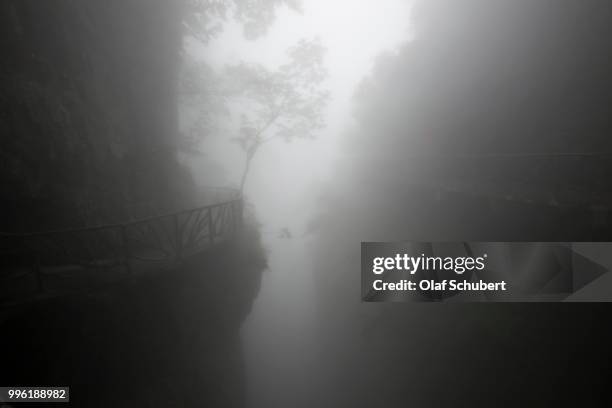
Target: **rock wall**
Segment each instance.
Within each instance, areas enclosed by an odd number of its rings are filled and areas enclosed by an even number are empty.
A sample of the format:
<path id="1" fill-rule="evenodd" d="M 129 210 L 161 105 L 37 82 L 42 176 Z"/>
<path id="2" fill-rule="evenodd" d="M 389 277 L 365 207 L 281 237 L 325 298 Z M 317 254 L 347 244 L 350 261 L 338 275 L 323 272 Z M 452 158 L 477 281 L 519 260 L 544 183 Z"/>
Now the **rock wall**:
<path id="1" fill-rule="evenodd" d="M 167 205 L 168 197 L 174 197 L 190 183 L 189 178 L 176 162 L 173 145 L 177 128 L 177 113 L 175 91 L 181 41 L 181 8 L 178 1 L 154 0 L 69 1 L 3 0 L 0 4 L 0 49 L 3 55 L 0 70 L 0 172 L 1 193 L 0 230 L 36 230 L 59 227 L 92 225 L 115 220 L 146 207 Z"/>
<path id="2" fill-rule="evenodd" d="M 248 229 L 238 240 L 228 243 L 212 252 L 195 257 L 173 270 L 166 270 L 94 293 L 34 303 L 26 307 L 0 311 L 0 350 L 12 350 L 2 361 L 0 384 L 60 384 L 70 386 L 71 407 L 207 407 L 238 408 L 244 405 L 246 379 L 244 371 L 240 328 L 259 290 L 261 273 L 267 264 L 254 229 Z"/>

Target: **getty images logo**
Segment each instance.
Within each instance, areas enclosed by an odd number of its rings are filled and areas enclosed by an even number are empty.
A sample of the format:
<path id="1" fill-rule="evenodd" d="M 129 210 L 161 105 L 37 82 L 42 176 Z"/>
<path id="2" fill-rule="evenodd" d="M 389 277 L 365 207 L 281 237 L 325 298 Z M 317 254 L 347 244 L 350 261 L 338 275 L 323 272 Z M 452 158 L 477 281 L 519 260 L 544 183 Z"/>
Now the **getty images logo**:
<path id="1" fill-rule="evenodd" d="M 419 256 L 411 256 L 405 254 L 397 254 L 393 257 L 377 257 L 373 258 L 372 273 L 379 275 L 387 271 L 395 270 L 406 271 L 412 275 L 419 271 L 428 271 L 432 270 L 439 271 L 452 271 L 460 275 L 467 271 L 481 271 L 485 269 L 486 253 L 479 257 L 452 257 L 426 256 L 422 254 Z"/>

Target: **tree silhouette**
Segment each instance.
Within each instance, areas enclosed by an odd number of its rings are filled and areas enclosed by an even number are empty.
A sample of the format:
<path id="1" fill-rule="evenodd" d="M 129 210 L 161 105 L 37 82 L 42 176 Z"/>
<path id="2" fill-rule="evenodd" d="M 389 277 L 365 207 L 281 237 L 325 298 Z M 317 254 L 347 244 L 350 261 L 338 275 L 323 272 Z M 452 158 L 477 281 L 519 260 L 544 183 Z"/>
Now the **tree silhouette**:
<path id="1" fill-rule="evenodd" d="M 297 12 L 301 12 L 301 0 L 185 0 L 184 26 L 186 34 L 191 36 L 205 43 L 218 34 L 223 30 L 223 23 L 227 21 L 229 15 L 242 24 L 245 37 L 252 39 L 259 37 L 266 33 L 267 29 L 274 22 L 276 10 L 279 6 L 284 5 Z"/>
<path id="2" fill-rule="evenodd" d="M 329 93 L 321 86 L 327 75 L 323 64 L 324 48 L 318 40 L 302 40 L 288 51 L 289 62 L 280 66 L 277 70 L 271 71 L 260 65 L 243 63 L 227 68 L 226 75 L 231 86 L 227 93 L 241 108 L 240 136 L 233 137 L 232 141 L 238 144 L 245 154 L 245 164 L 240 183 L 240 190 L 243 191 L 251 166 L 252 160 L 263 145 L 275 139 L 282 139 L 288 142 L 297 139 L 312 139 L 324 125 L 323 111 L 329 98 Z"/>
<path id="3" fill-rule="evenodd" d="M 230 107 L 238 107 L 240 114 L 240 128 L 239 135 L 230 139 L 241 147 L 245 155 L 245 164 L 239 187 L 243 190 L 254 157 L 263 144 L 277 138 L 288 140 L 314 138 L 316 131 L 324 127 L 323 114 L 329 95 L 321 86 L 326 76 L 323 64 L 324 48 L 318 40 L 301 40 L 287 52 L 288 62 L 275 70 L 270 70 L 258 64 L 243 63 L 229 67 L 221 74 L 216 74 L 206 62 L 197 60 L 185 53 L 180 81 L 179 96 L 186 124 L 177 143 L 178 150 L 189 155 L 201 155 L 198 145 L 205 135 L 219 133 L 221 122 L 230 120 Z M 297 12 L 301 12 L 301 0 L 186 0 L 184 18 L 185 35 L 205 44 L 221 32 L 229 16 L 242 24 L 245 37 L 251 39 L 261 36 L 273 22 L 278 7 L 285 6 Z"/>
<path id="4" fill-rule="evenodd" d="M 185 55 L 179 81 L 179 101 L 181 108 L 181 131 L 180 136 L 177 140 L 177 147 L 180 152 L 190 156 L 201 156 L 202 152 L 198 149 L 202 139 L 208 135 L 219 133 L 221 124 L 224 120 L 228 120 L 230 114 L 226 99 L 226 91 L 223 86 L 220 76 L 204 61 L 198 60 L 189 55 Z"/>

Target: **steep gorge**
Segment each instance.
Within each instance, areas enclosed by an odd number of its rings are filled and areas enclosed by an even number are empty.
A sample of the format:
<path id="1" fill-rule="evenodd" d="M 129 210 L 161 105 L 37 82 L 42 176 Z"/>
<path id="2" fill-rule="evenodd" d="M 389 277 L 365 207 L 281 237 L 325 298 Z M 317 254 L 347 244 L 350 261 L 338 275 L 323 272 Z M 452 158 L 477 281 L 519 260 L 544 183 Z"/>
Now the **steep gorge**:
<path id="1" fill-rule="evenodd" d="M 197 193 L 190 174 L 176 158 L 177 114 L 176 88 L 182 42 L 182 1 L 161 0 L 121 0 L 99 1 L 61 0 L 1 0 L 0 5 L 0 159 L 0 232 L 23 232 L 92 226 L 128 220 L 193 206 Z M 174 406 L 242 406 L 244 383 L 239 329 L 259 288 L 259 280 L 266 263 L 256 230 L 247 227 L 237 240 L 189 260 L 172 270 L 135 281 L 127 281 L 105 291 L 47 300 L 13 308 L 0 309 L 0 350 L 12 350 L 0 369 L 0 384 L 71 385 L 72 406 L 103 407 Z M 11 273 L 3 264 L 0 276 Z"/>

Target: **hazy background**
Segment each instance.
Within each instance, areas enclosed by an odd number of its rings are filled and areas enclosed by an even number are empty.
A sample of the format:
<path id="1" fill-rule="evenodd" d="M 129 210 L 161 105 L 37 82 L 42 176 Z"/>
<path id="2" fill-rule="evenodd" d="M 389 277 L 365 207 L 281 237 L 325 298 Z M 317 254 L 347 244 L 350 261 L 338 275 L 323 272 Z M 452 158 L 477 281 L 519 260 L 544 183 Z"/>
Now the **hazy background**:
<path id="1" fill-rule="evenodd" d="M 313 0 L 305 2 L 301 13 L 282 6 L 278 8 L 275 21 L 261 38 L 250 40 L 244 37 L 242 24 L 231 21 L 224 25 L 223 32 L 206 45 L 192 41 L 187 43 L 186 51 L 198 59 L 203 59 L 219 72 L 227 65 L 244 61 L 258 63 L 273 69 L 284 63 L 286 50 L 303 38 L 319 38 L 326 49 L 324 64 L 329 74 L 323 86 L 331 92 L 331 101 L 325 112 L 326 128 L 320 132 L 316 140 L 285 143 L 280 140 L 265 146 L 253 167 L 245 192 L 256 207 L 256 211 L 268 231 L 275 233 L 282 227 L 292 227 L 296 231 L 303 232 L 304 224 L 325 184 L 333 175 L 333 158 L 340 153 L 341 136 L 350 124 L 351 97 L 360 81 L 370 72 L 378 55 L 396 51 L 399 45 L 410 38 L 410 2 L 385 0 L 381 2 L 359 1 L 346 2 L 342 1 L 329 2 Z M 239 149 L 228 141 L 230 134 L 204 136 L 203 147 L 207 158 L 223 167 L 217 183 L 237 185 L 243 165 Z M 213 183 L 209 174 L 194 167 L 194 177 Z"/>
<path id="2" fill-rule="evenodd" d="M 275 21 L 264 36 L 256 40 L 245 40 L 242 26 L 237 23 L 228 23 L 221 34 L 205 46 L 193 43 L 186 49 L 196 58 L 201 58 L 220 71 L 225 65 L 245 61 L 260 63 L 272 69 L 285 62 L 285 51 L 302 38 L 319 38 L 326 50 L 324 63 L 329 75 L 323 86 L 331 92 L 331 101 L 325 112 L 326 125 L 315 140 L 287 142 L 279 140 L 264 146 L 256 159 L 244 192 L 260 223 L 269 258 L 269 268 L 264 274 L 260 293 L 242 331 L 245 348 L 249 407 L 308 406 L 320 388 L 318 372 L 321 367 L 316 319 L 317 299 L 308 225 L 313 220 L 321 196 L 327 188 L 334 188 L 335 168 L 344 143 L 341 137 L 351 125 L 352 96 L 357 86 L 371 70 L 378 56 L 383 53 L 394 54 L 399 46 L 410 39 L 410 2 L 396 0 L 370 1 L 338 1 L 310 0 L 304 2 L 301 14 L 282 6 L 278 9 Z M 219 163 L 221 168 L 217 180 L 196 162 L 191 164 L 194 176 L 204 184 L 236 185 L 243 165 L 241 153 L 235 145 L 228 143 L 228 135 L 223 134 L 206 138 L 201 146 L 206 158 Z M 289 239 L 279 238 L 282 228 L 287 228 L 292 235 Z"/>
<path id="3" fill-rule="evenodd" d="M 612 7 L 604 0 L 420 0 L 410 1 L 270 0 L 0 0 L 0 46 L 6 58 L 0 66 L 1 270 L 16 306 L 0 308 L 1 349 L 11 350 L 0 372 L 2 384 L 72 384 L 77 406 L 349 407 L 528 406 L 591 405 L 609 394 L 607 385 L 610 361 L 607 305 L 366 303 L 360 300 L 360 242 L 365 241 L 612 241 Z M 202 218 L 181 224 L 177 211 L 227 200 L 228 192 L 210 187 L 240 188 L 245 168 L 244 217 L 230 217 L 223 237 Z M 137 280 L 126 274 L 137 256 L 152 249 L 164 253 L 165 268 L 141 264 Z M 189 258 L 178 243 L 178 228 L 190 224 L 202 243 Z M 545 283 L 560 268 L 551 251 L 531 278 Z M 107 289 L 93 288 L 100 277 L 118 279 Z M 69 228 L 86 228 L 37 236 L 23 233 Z M 608 261 L 601 248 L 585 256 Z M 224 203 L 237 215 L 241 202 Z M 98 241 L 109 248 L 91 250 Z"/>
<path id="4" fill-rule="evenodd" d="M 332 101 L 326 112 L 327 125 L 316 140 L 266 145 L 257 156 L 245 192 L 261 225 L 270 263 L 253 310 L 243 327 L 249 401 L 252 407 L 333 405 L 338 406 L 438 406 L 461 400 L 477 405 L 492 401 L 509 407 L 517 403 L 553 404 L 563 398 L 553 390 L 572 380 L 570 367 L 599 366 L 604 362 L 563 354 L 593 330 L 576 310 L 511 306 L 437 308 L 426 305 L 375 305 L 359 303 L 359 242 L 366 241 L 447 240 L 591 240 L 606 232 L 593 215 L 593 205 L 608 207 L 607 156 L 610 147 L 609 130 L 610 77 L 602 67 L 611 66 L 606 35 L 610 10 L 598 1 L 583 7 L 570 2 L 442 1 L 304 2 L 302 15 L 281 7 L 267 34 L 253 42 L 242 39 L 241 26 L 232 24 L 206 47 L 187 47 L 195 56 L 204 58 L 217 68 L 246 58 L 273 67 L 283 61 L 283 50 L 302 37 L 318 37 L 326 48 L 325 65 L 330 75 L 324 84 L 331 92 Z M 222 163 L 221 184 L 233 184 L 239 179 L 240 159 L 224 140 L 204 140 L 206 154 Z M 538 393 L 539 385 L 552 375 L 547 392 Z M 532 376 L 524 377 L 524 366 L 532 364 Z M 212 174 L 193 165 L 194 175 Z M 563 329 L 572 335 L 555 342 Z M 291 238 L 279 236 L 282 228 L 289 229 Z"/>

